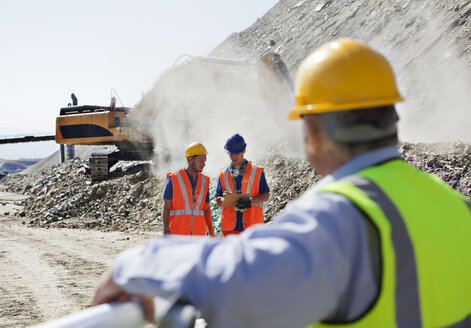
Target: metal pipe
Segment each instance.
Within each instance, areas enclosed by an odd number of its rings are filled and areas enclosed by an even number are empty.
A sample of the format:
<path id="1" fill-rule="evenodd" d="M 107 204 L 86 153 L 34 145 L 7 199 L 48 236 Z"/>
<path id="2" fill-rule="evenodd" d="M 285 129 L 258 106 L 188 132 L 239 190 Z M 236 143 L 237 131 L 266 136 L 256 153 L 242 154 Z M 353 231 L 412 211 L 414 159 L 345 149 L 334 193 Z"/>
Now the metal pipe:
<path id="1" fill-rule="evenodd" d="M 142 327 L 146 324 L 140 305 L 135 301 L 110 303 L 96 306 L 50 321 L 33 326 L 32 328 L 102 328 L 106 327 L 125 328 L 135 328 Z M 156 316 L 156 320 L 159 320 L 168 310 L 170 303 L 167 299 L 155 298 Z"/>
<path id="2" fill-rule="evenodd" d="M 120 328 L 138 328 L 142 327 L 146 324 L 141 307 L 137 301 L 129 301 L 127 302 L 121 302 L 104 304 L 96 306 L 50 321 L 33 326 L 30 328 L 103 328 L 107 327 Z M 168 299 L 158 297 L 154 298 L 155 306 L 155 317 L 154 322 L 160 323 L 157 327 L 164 328 L 202 328 L 206 327 L 206 323 L 202 318 L 196 319 L 196 317 L 199 313 L 193 306 L 185 302 L 182 302 L 181 298 L 175 297 Z"/>

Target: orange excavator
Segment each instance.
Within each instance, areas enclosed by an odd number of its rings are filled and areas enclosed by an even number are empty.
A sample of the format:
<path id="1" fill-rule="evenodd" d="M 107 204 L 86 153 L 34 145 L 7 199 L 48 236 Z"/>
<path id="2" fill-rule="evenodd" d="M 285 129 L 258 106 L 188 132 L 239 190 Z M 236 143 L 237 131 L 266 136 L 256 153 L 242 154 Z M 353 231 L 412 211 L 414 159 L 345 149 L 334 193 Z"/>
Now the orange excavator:
<path id="1" fill-rule="evenodd" d="M 91 176 L 93 180 L 103 180 L 107 178 L 111 167 L 120 160 L 126 161 L 143 160 L 148 160 L 152 159 L 154 146 L 152 138 L 148 136 L 138 122 L 132 120 L 129 116 L 131 108 L 127 107 L 116 107 L 116 97 L 112 96 L 110 106 L 84 105 L 78 105 L 76 96 L 72 94 L 72 105 L 67 106 L 60 109 L 60 113 L 56 120 L 56 129 L 55 140 L 57 144 L 66 145 L 109 146 L 114 146 L 118 149 L 110 152 L 106 149 L 102 149 L 91 154 L 90 161 Z M 61 151 L 63 154 L 63 147 Z"/>

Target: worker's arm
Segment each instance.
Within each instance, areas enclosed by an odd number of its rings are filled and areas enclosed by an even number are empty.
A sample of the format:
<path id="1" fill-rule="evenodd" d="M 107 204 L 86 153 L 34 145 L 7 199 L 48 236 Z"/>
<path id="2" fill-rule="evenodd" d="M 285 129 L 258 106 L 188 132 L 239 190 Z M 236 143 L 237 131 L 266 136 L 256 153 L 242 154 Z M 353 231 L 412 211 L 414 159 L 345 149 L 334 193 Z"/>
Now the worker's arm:
<path id="1" fill-rule="evenodd" d="M 252 205 L 261 204 L 265 202 L 269 199 L 269 192 L 265 192 L 263 193 L 262 193 L 257 196 L 252 198 Z"/>
<path id="2" fill-rule="evenodd" d="M 162 213 L 161 213 L 164 229 L 163 233 L 165 234 L 163 235 L 169 235 L 170 233 L 169 223 L 170 215 L 170 211 L 171 203 L 172 201 L 167 199 L 163 199 Z"/>
<path id="3" fill-rule="evenodd" d="M 215 193 L 215 199 L 218 207 L 222 207 L 222 206 L 224 199 L 224 195 L 220 178 L 218 178 L 218 182 Z"/>
<path id="4" fill-rule="evenodd" d="M 321 196 L 309 197 L 296 201 L 296 206 L 288 206 L 272 224 L 254 226 L 237 236 L 225 239 L 181 237 L 177 239 L 155 238 L 145 246 L 128 250 L 119 255 L 115 263 L 112 280 L 129 293 L 166 296 L 179 291 L 199 308 L 209 324 L 215 327 L 303 327 L 340 313 L 347 319 L 360 315 L 374 300 L 377 290 L 371 263 L 367 229 L 356 208 L 346 199 L 332 207 L 329 199 L 343 199 L 341 195 L 325 193 Z"/>
<path id="5" fill-rule="evenodd" d="M 173 187 L 172 180 L 170 176 L 168 176 L 165 182 L 163 189 L 163 200 L 162 211 L 161 215 L 163 223 L 164 229 L 163 234 L 165 235 L 169 235 L 170 233 L 169 225 L 171 204 L 173 199 Z"/>
<path id="6" fill-rule="evenodd" d="M 100 281 L 96 288 L 94 297 L 92 301 L 93 306 L 99 305 L 104 303 L 115 302 L 122 302 L 132 300 L 136 296 L 143 310 L 145 319 L 151 323 L 154 323 L 155 311 L 155 306 L 154 302 L 153 297 L 145 295 L 135 295 L 127 293 L 122 287 L 113 282 L 112 277 L 112 273 L 110 269 L 101 275 Z"/>
<path id="7" fill-rule="evenodd" d="M 215 236 L 213 227 L 212 223 L 212 219 L 210 206 L 209 203 L 205 203 L 204 210 L 205 219 L 207 227 L 209 231 L 210 236 L 214 237 Z"/>
<path id="8" fill-rule="evenodd" d="M 261 204 L 269 200 L 270 190 L 266 181 L 264 170 L 262 170 L 259 185 L 259 195 L 256 197 L 252 198 L 252 205 Z"/>

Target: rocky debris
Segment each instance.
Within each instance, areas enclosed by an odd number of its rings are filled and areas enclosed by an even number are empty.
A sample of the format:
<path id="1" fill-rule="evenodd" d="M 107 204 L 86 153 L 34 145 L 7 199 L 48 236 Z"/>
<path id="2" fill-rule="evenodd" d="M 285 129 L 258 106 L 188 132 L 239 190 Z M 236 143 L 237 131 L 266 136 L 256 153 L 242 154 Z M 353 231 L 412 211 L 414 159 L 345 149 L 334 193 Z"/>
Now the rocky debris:
<path id="1" fill-rule="evenodd" d="M 406 143 L 402 143 L 400 150 L 405 160 L 420 169 L 436 175 L 446 182 L 452 187 L 468 197 L 471 197 L 471 145 L 456 142 L 454 143 L 416 144 Z"/>
<path id="2" fill-rule="evenodd" d="M 452 187 L 471 199 L 471 145 L 458 142 L 453 143 L 416 144 L 410 143 L 401 143 L 400 150 L 404 159 L 417 168 L 436 175 L 446 182 Z M 297 198 L 306 190 L 321 178 L 309 165 L 306 161 L 299 159 L 290 159 L 278 156 L 273 156 L 264 160 L 261 165 L 265 167 L 265 172 L 271 191 L 271 196 L 269 201 L 265 207 L 265 215 L 266 221 L 270 221 L 273 217 L 285 207 L 287 202 Z"/>
<path id="3" fill-rule="evenodd" d="M 28 225 L 39 227 L 56 227 L 130 231 L 162 231 L 161 211 L 164 176 L 158 176 L 148 171 L 148 166 L 127 163 L 127 169 L 119 170 L 119 174 L 111 176 L 109 180 L 96 183 L 90 182 L 90 176 L 83 168 L 86 163 L 78 159 L 41 170 L 29 175 L 9 175 L 2 179 L 2 184 L 6 186 L 8 191 L 22 193 L 29 196 L 26 200 L 16 201 L 15 205 L 24 205 L 24 211 L 13 214 L 29 218 Z M 416 167 L 441 177 L 451 186 L 468 197 L 471 197 L 471 145 L 459 143 L 421 144 L 401 143 L 400 150 L 404 159 Z M 271 190 L 271 196 L 264 208 L 267 223 L 283 209 L 288 201 L 298 198 L 307 189 L 321 178 L 309 165 L 306 161 L 298 158 L 288 158 L 278 155 L 272 155 L 259 162 L 264 167 L 267 181 Z M 210 188 L 210 201 L 215 229 L 218 233 L 220 213 L 213 198 L 217 181 L 216 177 L 211 177 Z"/>
<path id="4" fill-rule="evenodd" d="M 287 158 L 279 156 L 272 156 L 262 161 L 261 164 L 264 168 L 266 179 L 271 191 L 271 195 L 269 201 L 264 207 L 265 221 L 268 222 L 279 212 L 284 208 L 289 201 L 297 198 L 307 189 L 321 178 L 310 166 L 305 160 L 291 158 Z"/>
<path id="5" fill-rule="evenodd" d="M 136 163 L 127 170 L 121 170 L 116 174 L 112 174 L 110 180 L 99 182 L 90 182 L 90 176 L 84 168 L 88 164 L 80 159 L 76 159 L 65 163 L 41 170 L 29 175 L 11 175 L 1 180 L 9 191 L 22 193 L 30 197 L 23 203 L 25 210 L 17 215 L 30 217 L 29 225 L 43 227 L 90 228 L 105 230 L 153 230 L 158 231 L 162 230 L 160 217 L 161 209 L 161 198 L 163 182 L 149 172 L 142 170 L 150 168 Z"/>

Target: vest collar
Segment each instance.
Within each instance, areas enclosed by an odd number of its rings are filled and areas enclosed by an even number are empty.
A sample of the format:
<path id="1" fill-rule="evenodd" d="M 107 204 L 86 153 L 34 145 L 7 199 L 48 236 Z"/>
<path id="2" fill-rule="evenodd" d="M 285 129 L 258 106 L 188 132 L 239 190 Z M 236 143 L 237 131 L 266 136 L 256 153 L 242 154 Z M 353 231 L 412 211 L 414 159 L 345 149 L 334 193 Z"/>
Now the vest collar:
<path id="1" fill-rule="evenodd" d="M 361 154 L 350 160 L 332 173 L 326 176 L 319 181 L 313 186 L 312 190 L 317 190 L 328 184 L 341 179 L 345 177 L 349 176 L 369 167 L 374 166 L 387 161 L 400 158 L 402 157 L 396 146 L 389 146 Z"/>

